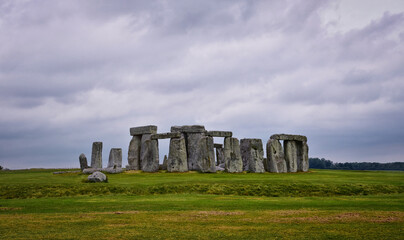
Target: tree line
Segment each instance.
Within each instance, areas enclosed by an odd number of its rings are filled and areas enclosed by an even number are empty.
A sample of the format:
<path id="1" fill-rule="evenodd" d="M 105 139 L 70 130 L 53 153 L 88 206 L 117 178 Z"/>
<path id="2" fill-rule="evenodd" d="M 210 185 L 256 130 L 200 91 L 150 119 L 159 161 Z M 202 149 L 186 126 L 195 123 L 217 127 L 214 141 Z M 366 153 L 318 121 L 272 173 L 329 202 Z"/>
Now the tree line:
<path id="1" fill-rule="evenodd" d="M 323 158 L 309 158 L 309 164 L 310 168 L 317 169 L 329 169 L 352 170 L 393 170 L 404 171 L 404 162 L 381 163 L 375 162 L 353 162 L 339 163 L 335 163 L 330 160 L 327 160 Z"/>

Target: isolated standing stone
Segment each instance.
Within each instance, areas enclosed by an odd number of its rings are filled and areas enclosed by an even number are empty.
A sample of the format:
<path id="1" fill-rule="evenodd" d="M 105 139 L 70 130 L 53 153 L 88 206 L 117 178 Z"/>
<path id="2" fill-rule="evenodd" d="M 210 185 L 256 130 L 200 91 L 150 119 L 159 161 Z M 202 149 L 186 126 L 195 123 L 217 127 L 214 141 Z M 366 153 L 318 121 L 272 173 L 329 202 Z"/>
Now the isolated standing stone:
<path id="1" fill-rule="evenodd" d="M 214 153 L 214 148 L 213 137 L 205 136 L 199 139 L 197 150 L 198 149 L 199 151 L 197 155 L 198 155 L 198 159 L 197 163 L 199 171 L 206 173 L 209 172 L 216 172 L 216 167 Z"/>
<path id="2" fill-rule="evenodd" d="M 84 153 L 82 153 L 82 155 L 81 153 L 79 157 L 80 167 L 81 171 L 82 171 L 87 168 L 89 168 L 87 161 L 87 159 Z"/>
<path id="3" fill-rule="evenodd" d="M 285 140 L 284 143 L 285 158 L 288 172 L 297 172 L 298 152 L 298 142 L 296 141 Z"/>
<path id="4" fill-rule="evenodd" d="M 265 172 L 263 160 L 263 149 L 262 140 L 260 139 L 241 139 L 241 142 L 240 147 L 243 164 L 243 170 L 253 172 L 260 173 Z"/>
<path id="5" fill-rule="evenodd" d="M 239 140 L 236 138 L 226 137 L 224 140 L 224 149 L 225 169 L 226 171 L 231 173 L 242 172 L 243 170 L 243 163 L 241 155 L 240 148 Z"/>
<path id="6" fill-rule="evenodd" d="M 269 139 L 266 146 L 267 154 L 267 158 L 265 162 L 264 160 L 265 169 L 270 172 L 278 173 L 282 173 L 287 172 L 287 168 L 283 148 L 279 140 L 271 139 Z"/>
<path id="7" fill-rule="evenodd" d="M 169 155 L 167 161 L 167 171 L 172 172 L 184 172 L 188 171 L 187 155 L 186 150 L 185 137 L 180 137 L 182 138 L 172 138 L 170 141 L 169 151 Z"/>
<path id="8" fill-rule="evenodd" d="M 158 140 L 151 140 L 151 134 L 143 134 L 141 140 L 141 152 L 140 156 L 141 170 L 145 172 L 155 172 L 159 170 L 159 157 Z"/>
<path id="9" fill-rule="evenodd" d="M 106 182 L 107 180 L 107 178 L 105 174 L 101 172 L 97 171 L 98 172 L 95 172 L 88 176 L 88 181 L 91 182 Z"/>
<path id="10" fill-rule="evenodd" d="M 91 168 L 102 168 L 102 149 L 103 143 L 101 142 L 93 142 L 92 149 L 91 166 Z"/>
<path id="11" fill-rule="evenodd" d="M 120 148 L 112 148 L 110 151 L 108 166 L 106 167 L 115 169 L 119 168 L 122 168 L 122 149 Z"/>
<path id="12" fill-rule="evenodd" d="M 136 135 L 134 136 L 133 136 L 131 141 L 130 142 L 128 150 L 128 163 L 127 170 L 140 170 L 140 160 L 141 140 L 141 135 Z"/>

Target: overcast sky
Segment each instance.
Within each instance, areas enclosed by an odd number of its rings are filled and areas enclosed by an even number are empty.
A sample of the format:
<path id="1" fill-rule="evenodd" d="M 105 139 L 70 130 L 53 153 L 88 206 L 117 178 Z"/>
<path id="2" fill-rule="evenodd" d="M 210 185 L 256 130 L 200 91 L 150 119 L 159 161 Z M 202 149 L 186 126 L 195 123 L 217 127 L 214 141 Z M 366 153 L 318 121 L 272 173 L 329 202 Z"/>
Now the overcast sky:
<path id="1" fill-rule="evenodd" d="M 353 0 L 333 1 L 315 0 L 287 1 L 283 0 L 175 1 L 58 1 L 0 0 L 0 165 L 8 168 L 57 167 L 79 167 L 78 155 L 85 153 L 90 160 L 92 141 L 104 141 L 103 164 L 107 164 L 110 147 L 123 148 L 123 164 L 127 165 L 127 151 L 130 138 L 129 127 L 156 124 L 160 132 L 168 132 L 171 125 L 202 124 L 209 130 L 231 130 L 236 138 L 261 138 L 265 144 L 270 135 L 277 133 L 301 134 L 308 136 L 309 157 L 323 157 L 336 162 L 373 161 L 381 162 L 404 161 L 404 0 Z M 167 154 L 169 141 L 164 139 L 160 144 L 160 156 Z M 224 139 L 216 138 L 219 144 Z"/>

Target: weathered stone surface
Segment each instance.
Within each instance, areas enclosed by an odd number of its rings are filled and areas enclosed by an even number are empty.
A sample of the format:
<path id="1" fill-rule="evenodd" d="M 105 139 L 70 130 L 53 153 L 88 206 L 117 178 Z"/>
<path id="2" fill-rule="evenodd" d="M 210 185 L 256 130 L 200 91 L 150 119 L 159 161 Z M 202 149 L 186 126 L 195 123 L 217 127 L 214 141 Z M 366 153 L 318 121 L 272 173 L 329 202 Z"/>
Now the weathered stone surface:
<path id="1" fill-rule="evenodd" d="M 214 148 L 223 148 L 223 144 L 220 144 L 214 143 Z"/>
<path id="2" fill-rule="evenodd" d="M 287 172 L 297 172 L 298 152 L 298 142 L 296 141 L 285 140 L 284 143 L 284 149 L 285 157 L 287 168 Z"/>
<path id="3" fill-rule="evenodd" d="M 224 166 L 220 165 L 218 166 L 216 166 L 216 171 L 225 171 L 225 170 Z"/>
<path id="4" fill-rule="evenodd" d="M 110 151 L 109 160 L 107 168 L 114 168 L 112 169 L 122 168 L 122 149 L 120 148 L 112 148 Z"/>
<path id="5" fill-rule="evenodd" d="M 197 171 L 201 169 L 199 169 L 198 161 L 200 160 L 199 156 L 200 148 L 199 142 L 202 137 L 204 137 L 203 133 L 188 133 L 185 135 L 186 139 L 186 148 L 188 164 L 188 170 L 192 171 L 195 170 Z"/>
<path id="6" fill-rule="evenodd" d="M 283 134 L 275 134 L 271 136 L 270 139 L 279 140 L 283 140 L 298 141 L 302 141 L 307 142 L 307 137 L 305 136 L 299 135 Z"/>
<path id="7" fill-rule="evenodd" d="M 224 151 L 225 167 L 226 171 L 231 173 L 242 172 L 243 170 L 243 163 L 241 155 L 240 148 L 239 140 L 236 138 L 234 138 L 229 137 L 224 139 Z"/>
<path id="8" fill-rule="evenodd" d="M 125 172 L 124 171 L 122 168 L 104 168 L 100 171 L 109 173 L 113 174 Z"/>
<path id="9" fill-rule="evenodd" d="M 161 170 L 167 170 L 167 162 L 168 158 L 167 155 L 164 155 L 163 163 L 161 164 L 160 169 Z"/>
<path id="10" fill-rule="evenodd" d="M 264 160 L 264 164 L 266 171 L 277 173 L 282 173 L 287 172 L 287 168 L 283 148 L 279 140 L 271 139 L 269 139 L 266 146 L 267 158 L 265 162 Z"/>
<path id="11" fill-rule="evenodd" d="M 159 155 L 158 144 L 158 140 L 151 140 L 151 134 L 143 134 L 141 140 L 141 152 L 140 156 L 141 170 L 145 172 L 155 172 L 159 170 Z"/>
<path id="12" fill-rule="evenodd" d="M 308 142 L 301 142 L 301 143 L 299 147 L 301 148 L 299 149 L 298 150 L 298 171 L 307 172 L 309 169 L 309 164 L 308 153 L 309 149 L 307 143 Z"/>
<path id="13" fill-rule="evenodd" d="M 81 171 L 87 168 L 89 168 L 88 164 L 87 159 L 84 153 L 82 153 L 82 155 L 81 153 L 79 157 L 80 167 Z"/>
<path id="14" fill-rule="evenodd" d="M 169 155 L 167 161 L 167 171 L 170 172 L 184 172 L 188 171 L 187 155 L 186 148 L 185 138 L 181 137 L 182 138 L 172 138 L 170 141 L 169 151 Z"/>
<path id="15" fill-rule="evenodd" d="M 224 149 L 222 148 L 216 148 L 216 159 L 217 163 L 216 165 L 224 164 L 225 163 L 224 154 Z"/>
<path id="16" fill-rule="evenodd" d="M 88 181 L 91 182 L 107 182 L 107 178 L 105 174 L 101 172 L 97 171 L 98 172 L 95 172 L 88 176 Z"/>
<path id="17" fill-rule="evenodd" d="M 135 135 L 137 136 L 133 136 L 131 141 L 130 142 L 128 150 L 128 164 L 126 167 L 127 170 L 140 170 L 140 160 L 141 140 L 141 136 L 139 135 Z"/>
<path id="18" fill-rule="evenodd" d="M 182 126 L 172 126 L 171 128 L 171 132 L 175 132 L 190 133 L 202 133 L 206 132 L 205 127 L 201 125 L 186 125 Z"/>
<path id="19" fill-rule="evenodd" d="M 179 132 L 169 132 L 171 133 L 167 133 L 153 134 L 151 136 L 151 140 L 163 139 L 174 138 L 179 138 L 181 137 L 181 133 Z"/>
<path id="20" fill-rule="evenodd" d="M 147 134 L 153 134 L 157 133 L 157 126 L 153 125 L 149 125 L 147 126 L 143 126 L 130 128 L 130 134 L 131 136 Z"/>
<path id="21" fill-rule="evenodd" d="M 197 159 L 198 159 L 197 163 L 199 171 L 206 173 L 209 173 L 216 172 L 216 167 L 214 154 L 213 137 L 205 136 L 201 138 L 200 137 L 198 144 L 199 145 L 198 150 L 199 150 L 197 155 L 198 155 Z"/>
<path id="22" fill-rule="evenodd" d="M 216 137 L 232 137 L 232 132 L 228 131 L 207 131 L 206 134 L 207 136 Z"/>
<path id="23" fill-rule="evenodd" d="M 92 149 L 91 166 L 91 168 L 102 168 L 102 151 L 103 143 L 101 142 L 93 142 Z"/>
<path id="24" fill-rule="evenodd" d="M 243 170 L 253 172 L 260 173 L 265 172 L 263 160 L 263 149 L 262 140 L 260 139 L 241 139 L 240 147 L 243 164 Z"/>

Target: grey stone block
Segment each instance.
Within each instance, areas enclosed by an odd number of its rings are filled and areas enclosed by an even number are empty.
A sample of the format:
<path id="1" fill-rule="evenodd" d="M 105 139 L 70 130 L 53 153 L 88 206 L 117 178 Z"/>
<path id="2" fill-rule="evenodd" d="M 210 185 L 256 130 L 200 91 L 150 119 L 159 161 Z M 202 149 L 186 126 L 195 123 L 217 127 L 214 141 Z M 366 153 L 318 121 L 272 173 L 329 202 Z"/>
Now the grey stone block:
<path id="1" fill-rule="evenodd" d="M 114 168 L 112 169 L 122 168 L 122 149 L 120 148 L 112 148 L 110 151 L 109 160 L 107 168 Z"/>
<path id="2" fill-rule="evenodd" d="M 181 133 L 179 132 L 169 132 L 171 133 L 167 133 L 153 134 L 151 136 L 151 140 L 163 139 L 174 138 L 179 138 L 181 137 Z"/>
<path id="3" fill-rule="evenodd" d="M 141 151 L 140 156 L 141 170 L 145 172 L 157 172 L 159 169 L 159 158 L 158 141 L 156 140 L 151 140 L 151 134 L 144 134 L 143 136 L 142 134 L 141 145 Z"/>
<path id="4" fill-rule="evenodd" d="M 216 172 L 216 167 L 214 154 L 213 137 L 205 136 L 201 138 L 200 138 L 198 142 L 199 147 L 198 148 L 198 158 L 197 163 L 199 171 L 206 173 L 211 173 Z"/>
<path id="5" fill-rule="evenodd" d="M 130 142 L 128 150 L 128 161 L 127 170 L 140 170 L 140 161 L 141 141 L 141 136 L 139 135 L 135 135 L 137 136 L 133 136 L 131 141 Z"/>
<path id="6" fill-rule="evenodd" d="M 228 131 L 207 131 L 206 134 L 207 136 L 216 137 L 232 137 L 232 132 Z"/>
<path id="7" fill-rule="evenodd" d="M 88 181 L 91 182 L 106 182 L 107 180 L 107 178 L 105 174 L 101 172 L 97 171 L 98 172 L 95 172 L 88 176 Z"/>
<path id="8" fill-rule="evenodd" d="M 279 140 L 283 140 L 298 141 L 302 141 L 307 142 L 307 137 L 305 136 L 299 135 L 283 134 L 275 134 L 271 136 L 270 139 Z"/>
<path id="9" fill-rule="evenodd" d="M 191 170 L 196 170 L 196 171 L 200 170 L 199 168 L 198 161 L 200 160 L 199 156 L 200 148 L 199 142 L 202 137 L 204 137 L 203 133 L 186 133 L 185 138 L 186 136 L 186 147 L 188 163 L 188 170 L 193 171 Z"/>
<path id="10" fill-rule="evenodd" d="M 284 143 L 284 150 L 286 163 L 288 172 L 297 172 L 298 152 L 298 142 L 296 141 L 285 140 Z"/>
<path id="11" fill-rule="evenodd" d="M 187 155 L 186 148 L 185 140 L 182 136 L 181 138 L 172 138 L 170 141 L 169 152 L 169 156 L 167 160 L 167 171 L 170 172 L 184 172 L 188 171 Z"/>
<path id="12" fill-rule="evenodd" d="M 202 133 L 206 132 L 205 127 L 201 125 L 186 125 L 182 126 L 172 126 L 171 128 L 171 132 L 175 132 L 190 133 Z"/>
<path id="13" fill-rule="evenodd" d="M 89 168 L 88 164 L 87 159 L 84 153 L 82 153 L 82 155 L 81 153 L 79 157 L 80 167 L 81 171 L 82 171 L 87 168 Z"/>
<path id="14" fill-rule="evenodd" d="M 216 159 L 217 163 L 216 165 L 224 164 L 225 163 L 224 154 L 224 149 L 222 148 L 216 148 Z"/>
<path id="15" fill-rule="evenodd" d="M 147 126 L 143 126 L 130 128 L 130 134 L 131 136 L 147 134 L 153 134 L 157 133 L 157 126 L 153 125 L 149 125 Z"/>
<path id="16" fill-rule="evenodd" d="M 240 147 L 243 164 L 243 170 L 258 173 L 266 172 L 265 171 L 263 160 L 263 149 L 262 140 L 260 139 L 241 139 Z"/>
<path id="17" fill-rule="evenodd" d="M 267 156 L 267 158 L 265 162 L 264 160 L 264 164 L 266 171 L 277 173 L 282 173 L 287 172 L 287 167 L 284 153 L 283 148 L 279 140 L 271 139 L 269 139 L 266 146 Z"/>
<path id="18" fill-rule="evenodd" d="M 229 137 L 224 139 L 224 151 L 225 167 L 226 171 L 231 173 L 242 172 L 243 170 L 243 163 L 241 155 L 240 148 L 239 140 L 236 138 L 231 138 Z"/>
<path id="19" fill-rule="evenodd" d="M 103 143 L 101 142 L 93 142 L 92 149 L 91 166 L 91 168 L 102 168 L 102 151 Z"/>
<path id="20" fill-rule="evenodd" d="M 300 147 L 298 150 L 298 171 L 307 172 L 309 169 L 309 163 L 308 154 L 309 148 L 307 144 L 307 142 L 301 142 Z"/>

